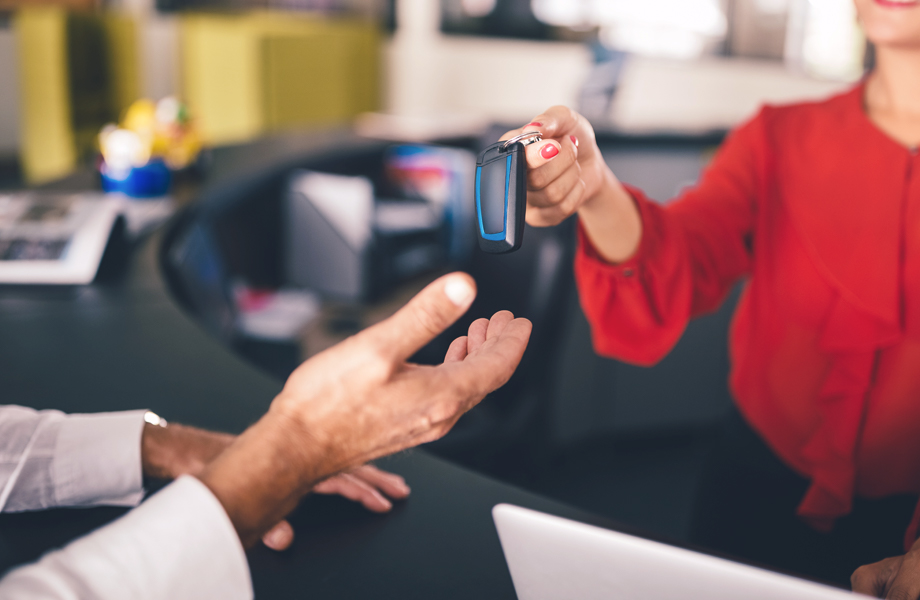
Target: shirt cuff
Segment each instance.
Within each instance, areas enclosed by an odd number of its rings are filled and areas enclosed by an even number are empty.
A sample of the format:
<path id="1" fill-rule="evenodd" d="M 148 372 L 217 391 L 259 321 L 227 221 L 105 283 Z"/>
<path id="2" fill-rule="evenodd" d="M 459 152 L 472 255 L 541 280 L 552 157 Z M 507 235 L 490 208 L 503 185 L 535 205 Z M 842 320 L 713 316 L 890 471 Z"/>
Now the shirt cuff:
<path id="1" fill-rule="evenodd" d="M 67 415 L 62 421 L 57 438 L 52 465 L 52 475 L 57 505 L 86 506 L 103 504 L 125 506 L 136 506 L 143 497 L 141 445 L 144 425 L 144 410 L 121 412 Z"/>
<path id="2" fill-rule="evenodd" d="M 224 600 L 250 600 L 253 596 L 250 574 L 244 550 L 235 529 L 219 501 L 202 482 L 192 476 L 183 476 L 120 519 L 70 544 L 61 550 L 47 555 L 39 562 L 11 572 L 0 584 L 0 592 L 22 592 L 21 596 L 38 595 L 50 590 L 80 590 L 79 597 L 92 597 L 102 600 L 130 598 L 138 600 L 220 598 Z"/>

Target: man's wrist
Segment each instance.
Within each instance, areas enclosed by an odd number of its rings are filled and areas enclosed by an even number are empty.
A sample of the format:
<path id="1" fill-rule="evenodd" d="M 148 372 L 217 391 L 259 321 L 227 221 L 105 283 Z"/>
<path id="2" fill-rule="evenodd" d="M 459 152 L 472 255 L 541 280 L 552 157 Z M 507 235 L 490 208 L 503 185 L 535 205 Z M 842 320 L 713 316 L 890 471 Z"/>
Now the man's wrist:
<path id="1" fill-rule="evenodd" d="M 221 503 L 237 530 L 244 545 L 250 546 L 295 507 L 298 501 L 320 480 L 334 474 L 336 467 L 327 461 L 322 449 L 311 437 L 299 420 L 281 411 L 270 410 L 266 415 L 235 440 L 233 444 L 203 471 L 199 477 Z"/>
<path id="2" fill-rule="evenodd" d="M 257 425 L 263 426 L 263 435 L 267 435 L 272 444 L 272 451 L 287 458 L 290 465 L 294 467 L 299 475 L 298 486 L 306 493 L 318 482 L 352 465 L 340 464 L 337 458 L 341 453 L 341 449 L 336 447 L 328 431 L 319 430 L 302 417 L 299 410 L 288 410 L 275 401 Z"/>
<path id="3" fill-rule="evenodd" d="M 197 475 L 233 441 L 234 436 L 227 434 L 208 431 L 173 423 L 166 427 L 153 424 L 148 420 L 144 425 L 142 437 L 142 449 L 141 453 L 143 472 L 146 477 L 158 479 L 174 479 L 184 474 Z"/>

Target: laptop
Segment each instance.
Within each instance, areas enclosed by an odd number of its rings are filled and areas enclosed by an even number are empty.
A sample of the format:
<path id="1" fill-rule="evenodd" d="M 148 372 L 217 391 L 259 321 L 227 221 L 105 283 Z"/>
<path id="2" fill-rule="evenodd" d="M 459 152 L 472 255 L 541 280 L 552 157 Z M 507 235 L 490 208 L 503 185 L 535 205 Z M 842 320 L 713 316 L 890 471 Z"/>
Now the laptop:
<path id="1" fill-rule="evenodd" d="M 499 504 L 493 508 L 493 516 L 513 582 L 519 600 L 705 600 L 854 600 L 862 596 L 851 592 L 653 541 L 565 519 L 507 504 Z"/>

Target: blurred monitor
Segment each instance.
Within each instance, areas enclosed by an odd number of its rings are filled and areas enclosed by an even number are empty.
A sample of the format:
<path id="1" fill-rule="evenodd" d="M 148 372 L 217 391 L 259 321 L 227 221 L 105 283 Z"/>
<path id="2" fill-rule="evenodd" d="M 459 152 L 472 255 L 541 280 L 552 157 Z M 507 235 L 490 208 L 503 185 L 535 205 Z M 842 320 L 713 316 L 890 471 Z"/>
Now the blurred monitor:
<path id="1" fill-rule="evenodd" d="M 531 0 L 441 0 L 442 14 L 441 29 L 444 33 L 541 40 L 551 39 L 555 37 L 551 24 L 538 19 L 534 13 Z M 570 0 L 565 0 L 565 3 L 578 4 Z"/>
<path id="2" fill-rule="evenodd" d="M 200 319 L 207 329 L 222 339 L 230 339 L 235 333 L 236 311 L 228 285 L 228 271 L 218 248 L 212 229 L 204 223 L 195 223 L 185 231 L 169 250 L 168 258 L 170 265 L 180 284 L 178 291 L 183 300 Z"/>

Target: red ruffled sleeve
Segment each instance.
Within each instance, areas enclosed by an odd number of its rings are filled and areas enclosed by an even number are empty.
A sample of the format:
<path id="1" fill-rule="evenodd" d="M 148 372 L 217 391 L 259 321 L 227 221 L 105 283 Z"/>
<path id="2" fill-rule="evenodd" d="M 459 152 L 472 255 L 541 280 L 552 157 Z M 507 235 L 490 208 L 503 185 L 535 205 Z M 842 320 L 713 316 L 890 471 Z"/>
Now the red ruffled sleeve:
<path id="1" fill-rule="evenodd" d="M 675 202 L 663 206 L 651 201 L 638 189 L 626 185 L 640 213 L 643 229 L 640 245 L 633 257 L 620 264 L 607 263 L 597 252 L 584 230 L 579 226 L 579 246 L 575 263 L 575 274 L 583 310 L 591 326 L 594 348 L 600 354 L 640 365 L 650 365 L 659 361 L 673 348 L 691 318 L 716 309 L 737 281 L 750 271 L 754 219 L 757 203 L 762 196 L 765 144 L 762 113 L 729 136 L 696 187 L 687 191 Z"/>

